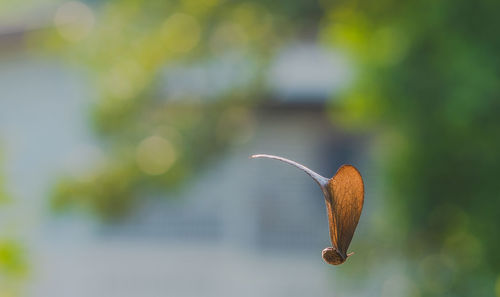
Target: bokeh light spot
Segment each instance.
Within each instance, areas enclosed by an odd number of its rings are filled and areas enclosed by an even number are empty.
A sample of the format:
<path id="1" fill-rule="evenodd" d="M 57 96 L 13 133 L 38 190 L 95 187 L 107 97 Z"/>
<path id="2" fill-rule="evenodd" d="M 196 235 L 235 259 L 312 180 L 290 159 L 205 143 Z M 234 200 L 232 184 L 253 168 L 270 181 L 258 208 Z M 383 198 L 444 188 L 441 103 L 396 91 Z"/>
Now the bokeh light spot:
<path id="1" fill-rule="evenodd" d="M 60 35 L 65 39 L 73 42 L 80 41 L 88 35 L 94 24 L 94 15 L 91 9 L 83 3 L 75 1 L 63 3 L 57 10 L 54 19 L 54 23 Z"/>
<path id="2" fill-rule="evenodd" d="M 130 99 L 140 90 L 143 84 L 144 70 L 138 62 L 132 59 L 124 59 L 124 60 L 112 67 L 104 78 L 103 81 L 105 88 L 113 97 L 121 99 Z"/>
<path id="3" fill-rule="evenodd" d="M 231 49 L 238 48 L 242 48 L 246 46 L 249 38 L 246 33 L 238 23 L 229 23 L 224 23 L 218 26 L 212 35 L 210 39 L 210 44 L 209 44 L 211 51 L 215 54 Z"/>
<path id="4" fill-rule="evenodd" d="M 451 285 L 453 282 L 457 272 L 456 265 L 452 258 L 451 258 L 445 254 L 434 254 L 426 257 L 420 262 L 420 272 L 421 276 L 424 281 L 423 286 L 435 293 L 441 293 L 445 292 L 450 289 Z"/>
<path id="5" fill-rule="evenodd" d="M 459 231 L 446 237 L 443 244 L 443 252 L 446 252 L 454 257 L 461 265 L 465 267 L 474 268 L 478 266 L 483 259 L 483 255 L 481 242 L 472 234 L 468 232 L 463 231 Z"/>
<path id="6" fill-rule="evenodd" d="M 410 279 L 403 275 L 393 275 L 384 281 L 382 289 L 381 297 L 393 297 L 408 296 L 415 297 L 420 296 L 420 292 L 414 283 Z"/>
<path id="7" fill-rule="evenodd" d="M 176 159 L 176 152 L 174 147 L 167 139 L 157 136 L 152 136 L 143 140 L 138 146 L 136 154 L 136 160 L 139 167 L 142 171 L 149 175 L 159 175 L 164 173 L 172 166 Z"/>
<path id="8" fill-rule="evenodd" d="M 163 25 L 163 39 L 167 48 L 173 52 L 181 53 L 188 52 L 197 45 L 200 35 L 200 26 L 197 20 L 193 17 L 189 15 L 177 13 L 167 19 Z"/>

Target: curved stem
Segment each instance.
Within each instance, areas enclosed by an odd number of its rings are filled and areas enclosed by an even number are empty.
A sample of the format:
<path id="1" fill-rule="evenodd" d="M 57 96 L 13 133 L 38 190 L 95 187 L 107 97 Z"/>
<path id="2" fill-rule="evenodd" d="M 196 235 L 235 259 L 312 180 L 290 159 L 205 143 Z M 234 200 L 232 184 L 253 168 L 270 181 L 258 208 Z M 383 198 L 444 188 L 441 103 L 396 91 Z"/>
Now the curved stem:
<path id="1" fill-rule="evenodd" d="M 308 168 L 294 161 L 281 157 L 272 155 L 262 154 L 255 154 L 257 155 L 252 155 L 251 158 L 264 158 L 275 159 L 286 163 L 294 166 L 300 169 L 306 173 L 317 182 L 321 189 L 324 191 L 326 186 L 328 183 L 329 179 L 326 178 L 322 176 Z"/>

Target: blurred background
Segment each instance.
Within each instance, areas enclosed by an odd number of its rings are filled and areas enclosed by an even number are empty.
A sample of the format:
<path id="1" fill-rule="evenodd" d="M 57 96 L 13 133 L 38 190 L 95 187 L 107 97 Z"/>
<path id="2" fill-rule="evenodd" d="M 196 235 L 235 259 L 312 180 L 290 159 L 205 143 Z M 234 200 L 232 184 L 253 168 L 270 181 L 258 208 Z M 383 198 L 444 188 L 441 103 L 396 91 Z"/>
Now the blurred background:
<path id="1" fill-rule="evenodd" d="M 348 1 L 110 0 L 106 1 L 2 0 L 0 4 L 0 297 L 77 296 L 495 296 L 500 297 L 500 195 L 498 178 L 500 165 L 500 2 L 494 0 Z M 325 176 L 332 176 L 340 165 L 347 163 L 357 166 L 365 179 L 365 207 L 350 249 L 356 253 L 344 265 L 333 267 L 322 262 L 321 249 L 330 246 L 324 200 L 318 186 L 304 173 L 276 161 L 247 159 L 253 153 L 279 154 L 302 163 Z"/>

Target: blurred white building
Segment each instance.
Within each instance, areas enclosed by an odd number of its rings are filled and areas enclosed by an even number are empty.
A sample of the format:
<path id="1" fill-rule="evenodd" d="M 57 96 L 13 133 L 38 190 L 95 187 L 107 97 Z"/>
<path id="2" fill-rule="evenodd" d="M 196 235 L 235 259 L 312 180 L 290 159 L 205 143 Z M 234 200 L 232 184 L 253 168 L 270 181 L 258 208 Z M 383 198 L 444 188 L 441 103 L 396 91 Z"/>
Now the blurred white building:
<path id="1" fill-rule="evenodd" d="M 22 28 L 0 35 L 0 138 L 7 161 L 5 165 L 10 189 L 17 202 L 13 209 L 6 210 L 4 220 L 14 224 L 28 246 L 32 272 L 28 281 L 27 295 L 32 297 L 87 296 L 99 297 L 160 296 L 330 296 L 339 284 L 334 281 L 332 269 L 321 261 L 321 250 L 330 245 L 324 203 L 321 191 L 307 175 L 285 164 L 270 160 L 249 160 L 249 155 L 256 153 L 278 154 L 298 161 L 326 176 L 332 176 L 342 163 L 351 163 L 363 168 L 363 140 L 333 128 L 324 109 L 325 100 L 346 82 L 349 74 L 344 61 L 313 45 L 292 46 L 279 55 L 270 70 L 269 85 L 273 97 L 258 109 L 255 121 L 256 125 L 248 141 L 232 148 L 221 161 L 204 171 L 175 199 L 147 196 L 145 205 L 119 225 L 99 225 L 82 215 L 72 214 L 62 218 L 52 218 L 47 207 L 47 192 L 55 178 L 70 157 L 94 141 L 87 122 L 87 114 L 93 94 L 83 75 L 59 61 L 57 57 L 38 57 L 22 50 Z M 175 79 L 176 72 L 165 76 Z"/>

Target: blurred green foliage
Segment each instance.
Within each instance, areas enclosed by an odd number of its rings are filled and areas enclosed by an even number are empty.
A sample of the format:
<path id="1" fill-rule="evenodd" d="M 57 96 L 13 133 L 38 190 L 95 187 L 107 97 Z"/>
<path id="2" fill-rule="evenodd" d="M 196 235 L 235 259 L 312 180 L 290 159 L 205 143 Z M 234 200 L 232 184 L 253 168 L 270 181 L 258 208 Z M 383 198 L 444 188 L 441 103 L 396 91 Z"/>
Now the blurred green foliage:
<path id="1" fill-rule="evenodd" d="M 293 38 L 317 32 L 321 41 L 347 53 L 357 67 L 357 82 L 330 109 L 333 119 L 348 129 L 357 130 L 369 129 L 374 134 L 385 185 L 384 216 L 377 231 L 381 243 L 375 246 L 377 256 L 366 260 L 374 267 L 394 255 L 409 259 L 406 278 L 413 281 L 415 289 L 407 295 L 436 296 L 489 296 L 499 291 L 500 257 L 496 252 L 500 247 L 498 210 L 500 206 L 496 169 L 500 167 L 500 116 L 500 36 L 496 31 L 500 26 L 499 1 L 336 1 L 224 1 L 220 0 L 136 1 L 98 2 L 74 24 L 57 27 L 42 39 L 47 48 L 64 54 L 75 63 L 87 65 L 98 91 L 92 113 L 104 158 L 88 177 L 63 177 L 54 190 L 53 206 L 58 210 L 77 204 L 96 211 L 105 219 L 117 218 L 128 212 L 144 194 L 173 189 L 225 149 L 241 140 L 241 134 L 250 133 L 253 119 L 251 107 L 264 89 L 261 72 L 274 52 Z M 215 59 L 230 53 L 239 53 L 257 73 L 245 84 L 208 97 L 187 93 L 173 104 L 165 93 L 158 92 L 163 69 L 175 63 L 190 65 Z M 80 7 L 66 7 L 58 11 L 63 24 L 66 10 L 89 9 Z"/>
<path id="2" fill-rule="evenodd" d="M 272 2 L 264 1 L 183 0 L 179 1 L 109 1 L 92 6 L 71 2 L 60 7 L 55 16 L 55 29 L 43 35 L 41 40 L 49 50 L 65 55 L 70 61 L 87 67 L 98 90 L 91 112 L 95 129 L 100 138 L 99 148 L 105 157 L 90 175 L 86 173 L 84 178 L 63 177 L 54 190 L 52 204 L 55 209 L 64 209 L 75 204 L 94 211 L 103 219 L 112 220 L 124 216 L 146 193 L 172 191 L 228 147 L 245 141 L 252 132 L 253 118 L 251 107 L 262 90 L 262 71 L 269 58 L 280 45 L 294 36 L 299 29 L 309 27 L 314 28 L 321 10 L 315 2 L 307 3 L 279 1 Z M 162 76 L 166 68 L 180 65 L 188 67 L 225 59 L 231 56 L 238 56 L 246 63 L 244 70 L 249 72 L 243 83 L 212 94 L 202 94 L 186 92 L 172 96 L 161 91 L 165 82 Z M 79 17 L 68 22 L 66 15 Z"/>
<path id="3" fill-rule="evenodd" d="M 0 297 L 9 297 L 20 296 L 21 289 L 27 272 L 27 265 L 22 246 L 16 241 L 8 239 L 0 239 Z"/>
<path id="4" fill-rule="evenodd" d="M 27 272 L 27 265 L 24 253 L 23 248 L 18 241 L 14 240 L 4 234 L 8 231 L 1 227 L 0 242 L 0 297 L 8 297 L 19 296 L 20 291 Z M 2 171 L 0 171 L 0 214 L 10 201 L 7 194 L 7 190 L 5 187 L 4 176 Z M 0 150 L 0 169 L 3 168 L 2 155 Z"/>
<path id="5" fill-rule="evenodd" d="M 349 127 L 376 129 L 379 143 L 385 153 L 378 156 L 384 164 L 388 206 L 394 219 L 384 226 L 387 238 L 394 244 L 381 253 L 397 253 L 402 250 L 413 263 L 409 268 L 410 278 L 417 283 L 422 296 L 490 296 L 494 294 L 494 284 L 500 273 L 500 237 L 498 233 L 500 201 L 498 186 L 498 170 L 500 164 L 500 36 L 497 31 L 500 26 L 500 1 L 454 1 L 362 1 L 338 3 L 330 7 L 331 13 L 324 23 L 323 39 L 335 46 L 341 46 L 352 54 L 360 69 L 358 82 L 352 90 L 346 93 L 343 106 L 331 108 L 332 116 Z"/>

